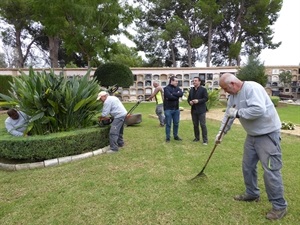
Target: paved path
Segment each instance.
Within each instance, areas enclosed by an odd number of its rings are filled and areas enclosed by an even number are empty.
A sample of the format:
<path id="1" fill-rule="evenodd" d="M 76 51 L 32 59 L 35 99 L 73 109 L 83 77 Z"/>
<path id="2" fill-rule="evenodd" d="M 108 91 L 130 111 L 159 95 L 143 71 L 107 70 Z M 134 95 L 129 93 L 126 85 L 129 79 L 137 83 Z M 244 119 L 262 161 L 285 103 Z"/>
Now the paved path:
<path id="1" fill-rule="evenodd" d="M 224 113 L 222 108 L 218 109 L 213 109 L 207 112 L 206 117 L 207 119 L 211 119 L 220 121 L 223 119 Z M 281 134 L 282 133 L 295 136 L 300 137 L 300 129 L 299 125 L 295 127 L 295 130 L 281 130 Z M 180 116 L 181 116 L 181 120 L 191 120 L 190 110 L 186 110 L 186 108 L 183 112 L 182 110 Z M 236 124 L 240 124 L 239 120 L 237 119 L 233 122 Z"/>

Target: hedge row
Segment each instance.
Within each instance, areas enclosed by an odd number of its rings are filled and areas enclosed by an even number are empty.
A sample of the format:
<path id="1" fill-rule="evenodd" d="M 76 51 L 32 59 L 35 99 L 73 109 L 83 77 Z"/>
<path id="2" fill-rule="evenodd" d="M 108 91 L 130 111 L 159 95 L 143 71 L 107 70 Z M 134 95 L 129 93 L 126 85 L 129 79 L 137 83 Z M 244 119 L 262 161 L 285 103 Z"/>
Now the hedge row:
<path id="1" fill-rule="evenodd" d="M 8 95 L 8 91 L 10 88 L 10 83 L 8 82 L 13 82 L 13 80 L 12 76 L 8 75 L 0 75 L 0 93 L 7 95 Z"/>
<path id="2" fill-rule="evenodd" d="M 271 99 L 275 107 L 277 107 L 280 100 L 281 99 L 277 96 L 270 96 Z"/>
<path id="3" fill-rule="evenodd" d="M 21 137 L 16 137 L 5 135 L 0 138 L 0 157 L 3 158 L 8 159 L 27 160 L 27 162 L 35 162 L 50 159 L 74 155 L 80 154 L 102 148 L 109 144 L 109 126 L 104 127 L 95 127 L 86 129 L 82 129 L 74 131 L 66 132 L 55 133 L 43 136 Z"/>

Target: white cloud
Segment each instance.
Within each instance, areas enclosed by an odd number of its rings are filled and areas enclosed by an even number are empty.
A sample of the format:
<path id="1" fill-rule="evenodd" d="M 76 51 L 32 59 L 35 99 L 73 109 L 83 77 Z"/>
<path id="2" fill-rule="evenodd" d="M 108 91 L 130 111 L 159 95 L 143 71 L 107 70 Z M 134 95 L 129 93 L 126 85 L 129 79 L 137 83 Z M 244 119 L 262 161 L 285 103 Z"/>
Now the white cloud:
<path id="1" fill-rule="evenodd" d="M 278 18 L 274 26 L 274 35 L 273 42 L 282 42 L 281 46 L 274 50 L 266 49 L 268 50 L 263 50 L 260 56 L 261 61 L 267 66 L 270 65 L 300 65 L 300 15 L 299 11 L 300 7 L 300 0 L 284 0 L 283 5 Z"/>

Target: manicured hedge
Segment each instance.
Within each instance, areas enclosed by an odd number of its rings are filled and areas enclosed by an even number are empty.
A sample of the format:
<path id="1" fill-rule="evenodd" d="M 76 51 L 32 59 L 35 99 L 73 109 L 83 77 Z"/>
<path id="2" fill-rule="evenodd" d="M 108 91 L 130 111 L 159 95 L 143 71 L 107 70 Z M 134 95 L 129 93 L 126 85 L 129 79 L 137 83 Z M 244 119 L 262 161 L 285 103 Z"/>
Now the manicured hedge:
<path id="1" fill-rule="evenodd" d="M 104 127 L 97 127 L 82 129 L 74 131 L 66 132 L 55 133 L 43 136 L 15 137 L 8 135 L 3 135 L 0 138 L 0 156 L 1 158 L 22 160 L 26 160 L 32 162 L 40 161 L 55 158 L 74 155 L 83 153 L 99 149 L 104 147 L 109 144 L 109 126 Z"/>
<path id="2" fill-rule="evenodd" d="M 11 85 L 10 84 L 9 82 L 13 82 L 13 80 L 12 76 L 8 75 L 0 75 L 0 93 L 5 94 L 7 95 Z"/>
<path id="3" fill-rule="evenodd" d="M 128 66 L 118 63 L 113 62 L 109 62 L 98 67 L 95 72 L 94 75 L 95 79 L 101 84 L 101 86 L 107 87 L 112 86 L 116 84 L 120 87 L 126 88 L 131 86 L 132 84 L 133 86 L 134 80 L 133 75 L 131 70 Z"/>
<path id="4" fill-rule="evenodd" d="M 0 93 L 7 95 L 8 95 L 8 90 L 9 90 L 11 86 L 9 82 L 13 82 L 13 80 L 12 76 L 8 75 L 0 75 Z M 0 100 L 1 102 L 1 97 Z"/>
<path id="5" fill-rule="evenodd" d="M 271 99 L 275 107 L 277 107 L 280 99 L 278 96 L 270 96 Z"/>

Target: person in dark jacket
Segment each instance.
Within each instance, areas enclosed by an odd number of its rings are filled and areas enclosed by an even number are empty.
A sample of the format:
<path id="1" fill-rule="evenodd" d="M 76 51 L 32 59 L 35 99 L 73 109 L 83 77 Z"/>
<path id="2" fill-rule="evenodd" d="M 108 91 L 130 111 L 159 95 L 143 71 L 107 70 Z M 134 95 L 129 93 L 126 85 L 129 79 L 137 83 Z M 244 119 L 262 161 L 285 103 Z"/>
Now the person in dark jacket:
<path id="1" fill-rule="evenodd" d="M 183 140 L 178 136 L 179 123 L 180 117 L 179 102 L 179 98 L 183 96 L 183 92 L 182 91 L 178 86 L 178 80 L 173 76 L 171 77 L 170 78 L 169 83 L 164 89 L 164 99 L 163 103 L 164 105 L 165 121 L 166 129 L 165 127 L 166 137 L 166 142 L 170 142 L 170 138 L 171 126 L 173 120 L 173 132 L 174 140 L 181 141 Z"/>
<path id="2" fill-rule="evenodd" d="M 192 141 L 197 142 L 200 140 L 200 136 L 199 123 L 200 123 L 203 145 L 207 145 L 208 141 L 207 135 L 206 118 L 206 112 L 207 110 L 206 103 L 208 100 L 208 94 L 206 88 L 205 89 L 202 85 L 201 87 L 201 81 L 199 77 L 195 77 L 194 79 L 193 77 L 193 83 L 194 87 L 191 88 L 189 92 L 188 101 L 189 105 L 191 105 L 191 115 L 193 124 L 194 132 L 195 139 Z"/>

